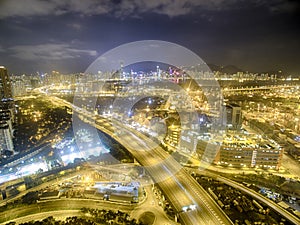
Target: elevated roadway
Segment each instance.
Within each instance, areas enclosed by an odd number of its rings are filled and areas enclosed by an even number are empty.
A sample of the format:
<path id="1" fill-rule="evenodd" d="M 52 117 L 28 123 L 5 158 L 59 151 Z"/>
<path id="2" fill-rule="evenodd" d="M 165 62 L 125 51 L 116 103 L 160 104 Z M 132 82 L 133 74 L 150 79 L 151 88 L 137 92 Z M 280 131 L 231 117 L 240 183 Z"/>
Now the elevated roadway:
<path id="1" fill-rule="evenodd" d="M 166 197 L 169 201 L 182 224 L 191 225 L 206 225 L 210 224 L 215 225 L 219 224 L 226 225 L 233 224 L 223 211 L 219 207 L 215 202 L 205 191 L 182 167 L 174 158 L 167 153 L 156 143 L 148 137 L 116 120 L 99 116 L 96 116 L 89 112 L 56 97 L 49 97 L 58 104 L 61 104 L 71 108 L 80 115 L 84 121 L 92 125 L 112 137 L 126 148 L 136 159 L 141 165 L 143 165 L 163 192 Z"/>

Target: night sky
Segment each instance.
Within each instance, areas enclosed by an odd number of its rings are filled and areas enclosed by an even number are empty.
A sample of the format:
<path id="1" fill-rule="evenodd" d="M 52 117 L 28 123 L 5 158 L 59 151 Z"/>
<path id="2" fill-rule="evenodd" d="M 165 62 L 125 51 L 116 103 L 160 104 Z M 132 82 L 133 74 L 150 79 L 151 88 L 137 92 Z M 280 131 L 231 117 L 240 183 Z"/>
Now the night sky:
<path id="1" fill-rule="evenodd" d="M 275 70 L 282 70 L 288 74 L 294 75 L 300 75 L 300 2 L 295 0 L 175 0 L 50 0 L 0 0 L 0 65 L 6 66 L 11 74 L 32 74 L 48 72 L 55 70 L 65 73 L 82 72 L 98 57 L 105 52 L 117 46 L 128 42 L 151 39 L 173 42 L 188 48 L 200 56 L 205 62 L 220 65 L 234 65 L 245 70 L 256 72 Z"/>

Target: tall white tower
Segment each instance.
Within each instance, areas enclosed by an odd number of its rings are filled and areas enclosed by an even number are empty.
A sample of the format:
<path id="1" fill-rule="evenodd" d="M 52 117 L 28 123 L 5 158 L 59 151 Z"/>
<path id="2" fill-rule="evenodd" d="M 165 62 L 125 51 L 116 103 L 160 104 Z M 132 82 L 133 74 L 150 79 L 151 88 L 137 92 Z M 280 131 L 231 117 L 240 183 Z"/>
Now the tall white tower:
<path id="1" fill-rule="evenodd" d="M 157 71 L 156 71 L 157 73 L 157 77 L 160 78 L 161 78 L 161 71 L 159 66 L 157 64 Z"/>

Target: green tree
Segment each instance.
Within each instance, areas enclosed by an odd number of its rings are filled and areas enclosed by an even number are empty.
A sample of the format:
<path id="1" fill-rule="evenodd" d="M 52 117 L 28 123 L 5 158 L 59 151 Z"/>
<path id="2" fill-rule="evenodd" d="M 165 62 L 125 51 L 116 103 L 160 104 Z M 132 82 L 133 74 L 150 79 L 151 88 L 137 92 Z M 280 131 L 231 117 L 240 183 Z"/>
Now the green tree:
<path id="1" fill-rule="evenodd" d="M 31 204 L 36 203 L 37 200 L 39 200 L 38 192 L 29 192 L 23 196 L 22 199 L 22 203 L 27 204 Z"/>

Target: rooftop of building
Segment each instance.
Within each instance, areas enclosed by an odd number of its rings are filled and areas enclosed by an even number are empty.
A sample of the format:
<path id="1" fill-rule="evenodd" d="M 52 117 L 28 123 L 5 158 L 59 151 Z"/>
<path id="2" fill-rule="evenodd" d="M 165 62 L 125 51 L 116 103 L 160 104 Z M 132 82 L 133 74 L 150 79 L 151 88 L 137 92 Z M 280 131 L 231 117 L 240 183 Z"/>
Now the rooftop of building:
<path id="1" fill-rule="evenodd" d="M 232 147 L 248 149 L 253 149 L 253 148 L 257 149 L 276 150 L 280 150 L 282 146 L 278 145 L 275 141 L 265 139 L 260 136 L 259 136 L 252 134 L 226 134 L 224 137 L 222 145 L 224 147 Z"/>
<path id="2" fill-rule="evenodd" d="M 138 188 L 139 187 L 139 183 L 137 182 L 123 183 L 125 182 L 97 182 L 93 187 L 93 188 L 97 188 L 99 190 L 105 190 L 109 189 L 110 191 L 121 192 L 132 192 Z"/>
<path id="3" fill-rule="evenodd" d="M 242 107 L 240 105 L 233 103 L 231 103 L 225 106 L 232 107 Z"/>

